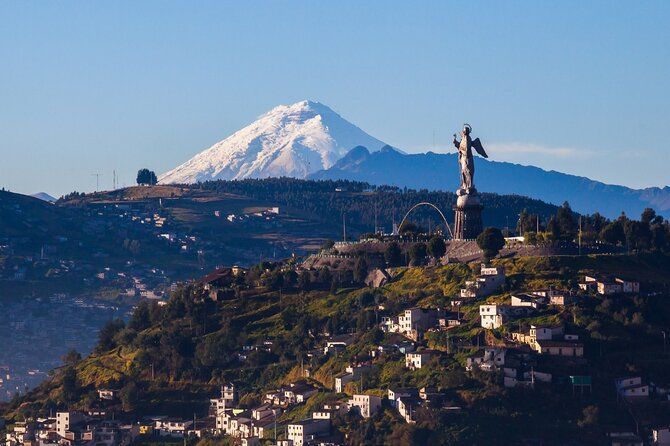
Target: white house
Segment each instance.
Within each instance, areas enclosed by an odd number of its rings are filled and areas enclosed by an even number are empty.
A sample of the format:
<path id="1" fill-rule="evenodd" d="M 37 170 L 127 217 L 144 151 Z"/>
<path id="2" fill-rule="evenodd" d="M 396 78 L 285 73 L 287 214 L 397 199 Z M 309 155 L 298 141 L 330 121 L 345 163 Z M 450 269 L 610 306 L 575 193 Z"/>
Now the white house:
<path id="1" fill-rule="evenodd" d="M 343 392 L 345 387 L 347 383 L 351 382 L 360 378 L 362 374 L 370 371 L 373 367 L 369 365 L 359 365 L 355 366 L 348 366 L 345 371 L 336 375 L 334 385 L 335 391 L 339 393 Z"/>
<path id="2" fill-rule="evenodd" d="M 519 293 L 511 296 L 511 306 L 516 307 L 528 307 L 536 309 L 547 303 L 547 298 L 542 296 L 538 296 L 533 294 Z"/>
<path id="3" fill-rule="evenodd" d="M 480 305 L 480 311 L 481 327 L 488 329 L 496 329 L 502 326 L 507 321 L 511 311 L 511 307 L 507 305 L 491 304 Z"/>
<path id="4" fill-rule="evenodd" d="M 397 388 L 391 387 L 387 389 L 387 397 L 389 401 L 392 406 L 397 407 L 397 400 L 402 397 L 418 397 L 418 390 L 414 388 Z"/>
<path id="5" fill-rule="evenodd" d="M 615 386 L 618 394 L 625 399 L 643 399 L 649 397 L 649 385 L 642 383 L 642 378 L 638 376 L 639 377 L 628 377 L 620 378 L 615 381 Z"/>
<path id="6" fill-rule="evenodd" d="M 615 282 L 620 284 L 622 288 L 622 293 L 639 293 L 640 289 L 640 283 L 637 281 L 632 281 L 619 277 L 615 278 Z"/>
<path id="7" fill-rule="evenodd" d="M 83 422 L 85 418 L 83 414 L 79 412 L 69 411 L 65 412 L 57 412 L 56 417 L 56 431 L 60 437 L 66 437 L 67 432 L 70 431 L 71 427 L 79 423 Z"/>
<path id="8" fill-rule="evenodd" d="M 421 399 L 416 397 L 404 396 L 397 399 L 397 405 L 398 411 L 400 415 L 407 423 L 411 423 L 415 422 L 414 415 L 416 409 L 421 407 L 425 402 Z"/>
<path id="9" fill-rule="evenodd" d="M 465 288 L 461 289 L 461 298 L 471 298 L 490 295 L 504 283 L 505 279 L 504 267 L 488 267 L 482 264 L 479 277 L 473 281 L 466 281 Z"/>
<path id="10" fill-rule="evenodd" d="M 476 368 L 486 371 L 494 371 L 505 365 L 507 349 L 502 347 L 486 347 L 473 356 L 466 359 L 466 370 L 470 371 Z"/>
<path id="11" fill-rule="evenodd" d="M 413 369 L 419 369 L 426 365 L 433 355 L 435 355 L 437 352 L 433 350 L 423 350 L 419 351 L 411 352 L 405 354 L 405 362 L 406 368 Z"/>
<path id="12" fill-rule="evenodd" d="M 344 350 L 350 345 L 353 339 L 352 335 L 342 335 L 338 336 L 333 336 L 327 340 L 324 349 L 324 354 L 328 354 L 332 352 L 336 353 Z"/>
<path id="13" fill-rule="evenodd" d="M 327 435 L 330 431 L 330 420 L 322 419 L 309 419 L 305 420 L 292 423 L 287 425 L 287 438 L 291 441 L 293 446 L 303 446 L 309 441 L 320 436 Z"/>
<path id="14" fill-rule="evenodd" d="M 368 418 L 375 414 L 381 407 L 381 398 L 375 395 L 371 395 L 355 394 L 347 403 L 349 410 L 356 408 L 360 414 L 364 418 Z"/>

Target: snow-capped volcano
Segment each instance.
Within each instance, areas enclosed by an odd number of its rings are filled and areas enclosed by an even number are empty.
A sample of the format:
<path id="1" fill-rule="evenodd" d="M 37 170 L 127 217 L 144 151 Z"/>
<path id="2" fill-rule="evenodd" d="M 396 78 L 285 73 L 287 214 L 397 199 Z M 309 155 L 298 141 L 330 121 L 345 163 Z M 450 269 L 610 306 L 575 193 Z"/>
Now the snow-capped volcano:
<path id="1" fill-rule="evenodd" d="M 330 108 L 318 102 L 302 101 L 294 104 L 277 106 L 251 124 L 205 150 L 181 165 L 159 177 L 160 183 L 191 183 L 208 180 L 276 177 L 285 176 L 303 178 L 312 173 L 330 167 L 353 148 L 360 145 L 377 152 L 385 144 L 344 119 Z"/>

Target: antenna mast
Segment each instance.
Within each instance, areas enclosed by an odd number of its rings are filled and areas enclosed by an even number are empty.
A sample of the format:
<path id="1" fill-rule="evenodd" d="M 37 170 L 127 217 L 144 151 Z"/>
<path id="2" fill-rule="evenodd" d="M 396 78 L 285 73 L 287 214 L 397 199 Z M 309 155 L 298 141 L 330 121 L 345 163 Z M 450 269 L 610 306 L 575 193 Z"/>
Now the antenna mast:
<path id="1" fill-rule="evenodd" d="M 99 177 L 103 175 L 104 174 L 98 173 L 92 173 L 91 175 L 96 177 L 96 193 L 99 189 Z"/>

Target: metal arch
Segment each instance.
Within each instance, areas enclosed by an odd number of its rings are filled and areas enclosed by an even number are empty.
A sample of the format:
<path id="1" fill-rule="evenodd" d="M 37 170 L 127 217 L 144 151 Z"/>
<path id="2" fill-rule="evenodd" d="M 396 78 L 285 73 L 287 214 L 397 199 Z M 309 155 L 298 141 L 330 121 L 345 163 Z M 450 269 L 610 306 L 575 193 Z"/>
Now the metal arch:
<path id="1" fill-rule="evenodd" d="M 402 220 L 398 228 L 398 232 L 399 232 L 411 212 L 418 207 L 423 206 L 429 206 L 436 210 L 441 216 L 446 227 L 447 228 L 452 239 L 454 238 L 453 233 L 446 219 L 446 218 L 442 212 L 437 206 L 432 203 L 428 202 L 421 202 L 412 206 L 405 215 Z"/>

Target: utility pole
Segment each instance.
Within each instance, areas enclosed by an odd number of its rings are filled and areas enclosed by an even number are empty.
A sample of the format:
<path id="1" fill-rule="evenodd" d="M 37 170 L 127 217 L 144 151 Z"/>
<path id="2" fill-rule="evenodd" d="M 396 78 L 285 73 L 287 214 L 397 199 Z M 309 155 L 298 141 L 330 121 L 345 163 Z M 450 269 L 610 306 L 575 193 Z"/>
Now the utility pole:
<path id="1" fill-rule="evenodd" d="M 96 178 L 96 193 L 99 189 L 99 177 L 103 175 L 99 173 L 94 173 L 90 175 L 97 177 Z"/>
<path id="2" fill-rule="evenodd" d="M 580 214 L 579 219 L 579 224 L 578 243 L 578 250 L 580 257 L 581 255 L 581 247 L 582 229 L 582 217 Z"/>
<path id="3" fill-rule="evenodd" d="M 343 241 L 346 242 L 346 212 L 343 212 L 342 216 L 343 222 Z"/>

